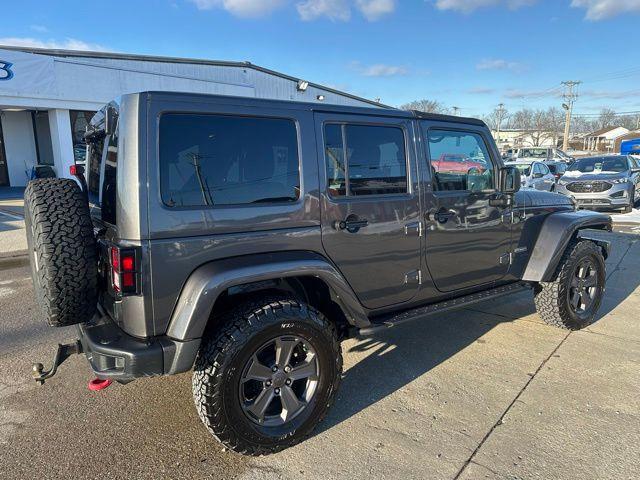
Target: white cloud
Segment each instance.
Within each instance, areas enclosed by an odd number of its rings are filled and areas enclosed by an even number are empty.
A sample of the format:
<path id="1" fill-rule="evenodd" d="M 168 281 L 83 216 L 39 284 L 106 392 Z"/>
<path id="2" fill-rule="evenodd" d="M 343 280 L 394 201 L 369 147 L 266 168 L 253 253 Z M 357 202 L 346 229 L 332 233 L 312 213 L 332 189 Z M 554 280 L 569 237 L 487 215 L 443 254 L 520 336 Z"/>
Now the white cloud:
<path id="1" fill-rule="evenodd" d="M 405 75 L 409 72 L 405 66 L 382 64 L 383 63 L 368 65 L 363 65 L 359 62 L 352 62 L 350 67 L 363 76 L 372 77 L 385 77 Z"/>
<path id="2" fill-rule="evenodd" d="M 334 21 L 348 21 L 351 17 L 351 9 L 349 3 L 345 0 L 307 0 L 297 4 L 296 7 L 301 19 L 305 21 L 310 21 L 325 16 Z"/>
<path id="3" fill-rule="evenodd" d="M 470 13 L 479 8 L 505 5 L 509 8 L 514 10 L 526 6 L 534 4 L 538 0 L 435 0 L 435 6 L 440 10 L 450 10 L 459 11 L 463 13 Z"/>
<path id="4" fill-rule="evenodd" d="M 636 90 L 618 91 L 612 91 L 608 90 L 604 91 L 598 90 L 589 90 L 581 92 L 581 96 L 593 99 L 627 99 L 636 97 L 637 98 L 640 94 L 640 89 L 634 89 Z"/>
<path id="5" fill-rule="evenodd" d="M 266 15 L 285 4 L 287 0 L 188 0 L 196 5 L 199 10 L 210 10 L 216 8 L 221 8 L 236 16 L 246 18 L 254 18 Z"/>
<path id="6" fill-rule="evenodd" d="M 48 28 L 45 26 L 36 24 L 32 24 L 31 26 L 30 24 L 30 29 L 36 32 L 40 33 L 44 33 L 48 32 Z"/>
<path id="7" fill-rule="evenodd" d="M 98 44 L 88 43 L 78 39 L 68 38 L 62 41 L 52 40 L 41 40 L 33 38 L 23 37 L 5 37 L 0 39 L 0 45 L 14 46 L 34 48 L 53 49 L 75 50 L 92 51 L 114 51 Z"/>
<path id="8" fill-rule="evenodd" d="M 596 21 L 606 19 L 623 13 L 634 12 L 640 12 L 640 0 L 572 0 L 571 6 L 575 8 L 586 8 L 586 14 L 585 18 L 589 20 Z"/>
<path id="9" fill-rule="evenodd" d="M 523 67 L 520 63 L 516 62 L 509 61 L 502 59 L 484 59 L 476 65 L 476 70 L 504 70 L 521 71 Z"/>
<path id="10" fill-rule="evenodd" d="M 325 17 L 333 21 L 349 21 L 352 16 L 352 11 L 355 7 L 368 21 L 375 21 L 388 14 L 392 13 L 396 7 L 397 0 L 302 0 L 297 2 L 295 6 L 301 19 L 305 21 L 310 21 Z M 244 18 L 256 18 L 265 16 L 282 7 L 290 6 L 295 0 L 187 0 L 195 5 L 197 9 L 202 10 L 224 9 L 233 15 Z"/>
<path id="11" fill-rule="evenodd" d="M 356 6 L 369 21 L 375 21 L 383 16 L 391 13 L 395 10 L 396 4 L 395 0 L 356 0 Z"/>
<path id="12" fill-rule="evenodd" d="M 496 91 L 492 88 L 486 87 L 473 87 L 467 91 L 468 93 L 473 94 L 483 95 L 490 94 L 494 93 Z"/>
<path id="13" fill-rule="evenodd" d="M 505 91 L 504 96 L 510 99 L 518 99 L 531 98 L 535 99 L 539 98 L 546 97 L 558 98 L 562 96 L 562 91 L 547 90 L 523 90 L 515 88 L 510 88 Z"/>

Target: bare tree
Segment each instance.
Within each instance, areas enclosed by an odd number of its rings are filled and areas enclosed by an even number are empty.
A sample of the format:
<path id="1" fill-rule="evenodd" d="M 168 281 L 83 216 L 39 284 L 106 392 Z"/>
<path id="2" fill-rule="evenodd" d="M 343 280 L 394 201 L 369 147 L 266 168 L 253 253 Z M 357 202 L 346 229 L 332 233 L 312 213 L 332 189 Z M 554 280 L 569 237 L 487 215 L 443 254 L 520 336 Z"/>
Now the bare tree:
<path id="1" fill-rule="evenodd" d="M 498 130 L 504 126 L 503 122 L 508 121 L 509 115 L 508 111 L 503 107 L 496 107 L 490 114 L 483 117 L 483 121 L 488 125 L 491 130 Z"/>
<path id="2" fill-rule="evenodd" d="M 524 131 L 520 140 L 523 146 L 539 146 L 546 140 L 552 140 L 556 144 L 561 130 L 562 122 L 562 114 L 558 109 L 554 108 L 546 110 L 534 110 L 525 108 L 514 113 L 510 118 L 510 127 Z"/>
<path id="3" fill-rule="evenodd" d="M 417 100 L 401 105 L 399 108 L 403 110 L 415 110 L 427 113 L 446 113 L 447 109 L 441 102 L 434 100 L 424 99 Z"/>
<path id="4" fill-rule="evenodd" d="M 615 111 L 609 108 L 603 108 L 600 112 L 598 119 L 598 128 L 604 128 L 609 127 L 616 126 L 616 115 Z"/>

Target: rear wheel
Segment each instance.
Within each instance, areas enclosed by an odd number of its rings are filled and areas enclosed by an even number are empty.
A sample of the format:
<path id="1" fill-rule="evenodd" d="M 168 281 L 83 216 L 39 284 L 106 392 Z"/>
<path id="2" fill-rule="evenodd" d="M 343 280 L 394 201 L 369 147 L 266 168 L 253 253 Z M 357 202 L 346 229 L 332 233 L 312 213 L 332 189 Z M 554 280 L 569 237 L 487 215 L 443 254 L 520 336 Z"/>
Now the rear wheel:
<path id="1" fill-rule="evenodd" d="M 303 440 L 324 417 L 339 385 L 342 368 L 342 356 L 335 328 L 321 313 L 309 306 L 296 301 L 263 297 L 239 306 L 225 316 L 224 325 L 214 334 L 205 339 L 194 368 L 193 381 L 193 394 L 199 416 L 212 434 L 228 448 L 243 454 L 260 455 L 279 451 Z"/>
<path id="2" fill-rule="evenodd" d="M 551 282 L 540 282 L 535 289 L 535 301 L 537 312 L 546 323 L 562 328 L 574 330 L 582 328 L 588 325 L 593 321 L 600 306 L 606 282 L 604 258 L 601 249 L 594 243 L 587 240 L 575 240 L 569 244 L 556 270 L 555 280 Z"/>

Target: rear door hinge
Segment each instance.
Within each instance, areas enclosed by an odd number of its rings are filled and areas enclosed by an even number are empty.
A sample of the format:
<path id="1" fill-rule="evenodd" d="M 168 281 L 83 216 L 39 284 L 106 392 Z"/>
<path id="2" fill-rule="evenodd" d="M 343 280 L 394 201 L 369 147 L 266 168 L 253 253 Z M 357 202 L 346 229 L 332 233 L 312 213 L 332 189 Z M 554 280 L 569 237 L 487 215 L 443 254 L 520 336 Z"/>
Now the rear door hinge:
<path id="1" fill-rule="evenodd" d="M 408 285 L 409 284 L 416 284 L 421 285 L 422 283 L 422 277 L 421 270 L 414 270 L 416 271 L 409 272 L 405 275 L 405 279 L 404 283 Z"/>
<path id="2" fill-rule="evenodd" d="M 417 233 L 419 237 L 422 237 L 423 233 L 423 223 L 420 221 L 416 221 L 418 222 L 413 222 L 405 225 L 404 230 L 405 228 L 405 235 L 408 235 L 412 233 Z"/>
<path id="3" fill-rule="evenodd" d="M 502 265 L 512 265 L 513 263 L 513 253 L 509 252 L 502 254 L 499 258 L 499 264 Z"/>

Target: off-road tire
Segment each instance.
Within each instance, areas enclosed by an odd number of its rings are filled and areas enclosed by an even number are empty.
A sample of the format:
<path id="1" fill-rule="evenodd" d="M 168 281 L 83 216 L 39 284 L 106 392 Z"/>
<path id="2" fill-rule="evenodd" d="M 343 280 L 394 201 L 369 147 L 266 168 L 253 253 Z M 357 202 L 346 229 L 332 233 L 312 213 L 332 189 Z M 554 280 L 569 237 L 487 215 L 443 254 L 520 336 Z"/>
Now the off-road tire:
<path id="1" fill-rule="evenodd" d="M 32 279 L 38 305 L 46 321 L 52 326 L 66 326 L 88 321 L 96 311 L 97 297 L 97 264 L 96 243 L 86 198 L 75 181 L 68 179 L 47 178 L 30 181 L 25 191 L 25 224 Z"/>
<path id="2" fill-rule="evenodd" d="M 539 282 L 534 289 L 534 299 L 537 312 L 546 324 L 565 329 L 576 330 L 583 328 L 592 322 L 599 308 L 604 291 L 606 277 L 604 257 L 600 248 L 592 241 L 576 239 L 571 241 L 567 247 L 559 263 L 554 276 L 554 280 L 550 282 Z M 591 314 L 586 317 L 581 318 L 572 311 L 568 301 L 571 277 L 578 262 L 586 256 L 592 256 L 597 263 L 601 289 Z"/>
<path id="3" fill-rule="evenodd" d="M 192 381 L 192 390 L 197 412 L 210 433 L 225 446 L 241 454 L 257 456 L 274 453 L 289 447 L 307 438 L 318 423 L 322 421 L 333 401 L 341 379 L 342 369 L 342 354 L 335 327 L 324 315 L 312 307 L 294 300 L 268 296 L 264 296 L 242 304 L 225 314 L 220 327 L 206 335 L 195 363 Z M 276 336 L 286 334 L 295 334 L 303 337 L 312 344 L 318 353 L 320 364 L 320 378 L 316 392 L 308 407 L 309 411 L 280 427 L 267 427 L 259 426 L 250 421 L 241 409 L 238 391 L 241 372 L 246 358 L 254 353 L 255 347 Z"/>

